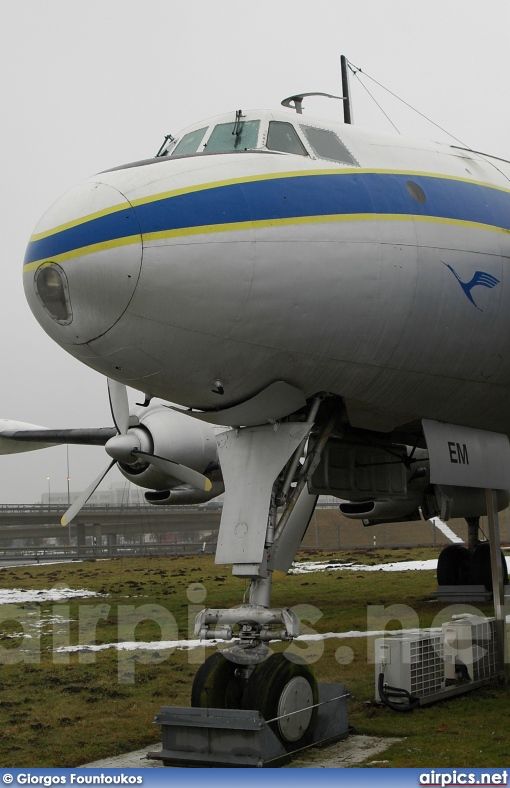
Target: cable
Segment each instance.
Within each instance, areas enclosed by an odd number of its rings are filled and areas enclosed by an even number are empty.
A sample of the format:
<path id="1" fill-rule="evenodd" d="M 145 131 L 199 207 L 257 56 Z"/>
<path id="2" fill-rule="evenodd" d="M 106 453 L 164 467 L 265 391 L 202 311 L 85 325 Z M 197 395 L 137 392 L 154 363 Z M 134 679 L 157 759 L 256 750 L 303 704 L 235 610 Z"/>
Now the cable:
<path id="1" fill-rule="evenodd" d="M 429 122 L 465 147 L 469 147 L 468 145 L 451 133 L 436 123 L 423 113 L 411 105 L 392 91 L 380 83 L 361 69 L 353 64 L 349 61 L 347 61 L 348 66 L 353 74 L 356 76 L 361 73 L 391 95 Z M 358 77 L 358 82 L 366 88 Z"/>
<path id="2" fill-rule="evenodd" d="M 393 687 L 384 684 L 384 673 L 380 672 L 378 679 L 378 687 L 379 695 L 383 703 L 391 709 L 395 711 L 406 713 L 412 711 L 420 705 L 419 698 L 412 696 L 406 689 Z M 390 698 L 402 699 L 407 698 L 409 702 L 407 705 L 392 702 Z"/>
<path id="3" fill-rule="evenodd" d="M 396 126 L 388 115 L 367 88 L 358 76 L 358 72 L 353 72 L 355 77 L 357 78 L 359 83 L 366 91 L 370 97 L 385 116 L 392 126 L 394 127 L 398 134 L 401 134 L 400 130 Z"/>
<path id="4" fill-rule="evenodd" d="M 347 692 L 342 695 L 301 708 L 291 712 L 287 712 L 281 715 L 265 721 L 268 724 L 272 723 L 309 710 L 320 707 L 338 700 L 345 699 L 350 699 L 352 696 L 350 692 Z"/>

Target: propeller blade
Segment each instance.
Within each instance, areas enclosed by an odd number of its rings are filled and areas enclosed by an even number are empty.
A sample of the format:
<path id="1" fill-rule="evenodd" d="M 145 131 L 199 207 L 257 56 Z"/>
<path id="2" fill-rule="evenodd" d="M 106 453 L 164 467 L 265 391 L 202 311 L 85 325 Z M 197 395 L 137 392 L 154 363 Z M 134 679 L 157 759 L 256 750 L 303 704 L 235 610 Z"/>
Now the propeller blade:
<path id="1" fill-rule="evenodd" d="M 84 429 L 59 429 L 37 428 L 27 429 L 20 427 L 16 429 L 0 429 L 0 454 L 1 450 L 2 438 L 21 443 L 27 442 L 41 444 L 38 448 L 43 448 L 47 445 L 60 445 L 64 444 L 77 445 L 91 445 L 104 446 L 109 439 L 117 435 L 116 431 L 113 427 Z M 17 451 L 24 451 L 21 445 Z"/>
<path id="2" fill-rule="evenodd" d="M 116 460 L 112 460 L 107 467 L 78 498 L 71 506 L 63 516 L 61 519 L 61 525 L 64 526 L 68 525 L 80 511 L 112 467 L 116 464 Z"/>
<path id="3" fill-rule="evenodd" d="M 212 488 L 212 483 L 206 476 L 184 465 L 172 462 L 164 458 L 139 450 L 134 450 L 132 453 L 143 458 L 152 465 L 162 471 L 197 489 L 209 492 Z"/>
<path id="4" fill-rule="evenodd" d="M 129 425 L 129 406 L 126 386 L 112 379 L 108 378 L 108 389 L 110 405 L 113 420 L 119 434 L 124 435 L 127 433 Z"/>

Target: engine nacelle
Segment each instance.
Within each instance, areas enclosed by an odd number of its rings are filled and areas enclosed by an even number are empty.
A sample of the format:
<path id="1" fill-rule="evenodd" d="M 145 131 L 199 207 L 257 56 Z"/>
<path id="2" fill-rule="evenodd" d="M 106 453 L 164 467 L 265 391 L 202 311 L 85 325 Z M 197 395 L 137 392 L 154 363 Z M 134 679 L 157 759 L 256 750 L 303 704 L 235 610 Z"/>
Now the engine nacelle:
<path id="1" fill-rule="evenodd" d="M 426 491 L 422 505 L 423 514 L 426 520 L 438 515 L 445 521 L 451 518 L 464 518 L 485 516 L 487 512 L 485 489 L 440 485 L 433 485 Z M 510 498 L 509 491 L 499 489 L 496 493 L 497 510 L 501 511 L 508 507 Z"/>
<path id="2" fill-rule="evenodd" d="M 212 481 L 217 480 L 219 469 L 216 438 L 211 425 L 161 405 L 138 410 L 135 414 L 138 423 L 128 431 L 137 434 L 142 449 L 175 463 L 179 463 L 209 476 Z M 175 487 L 182 487 L 182 481 L 175 478 L 142 461 L 138 461 L 131 464 L 118 462 L 119 470 L 128 480 L 141 487 L 159 491 L 168 491 Z M 205 494 L 207 500 L 221 493 L 211 491 Z"/>
<path id="3" fill-rule="evenodd" d="M 320 462 L 313 476 L 309 491 L 318 494 L 332 494 L 345 500 L 339 506 L 341 513 L 351 519 L 362 520 L 364 525 L 374 525 L 387 522 L 421 520 L 419 509 L 422 503 L 424 491 L 429 485 L 429 464 L 427 452 L 422 449 L 381 441 L 373 444 L 333 438 L 328 441 Z"/>
<path id="4" fill-rule="evenodd" d="M 342 440 L 332 437 L 326 445 L 318 465 L 309 484 L 309 492 L 318 495 L 332 495 L 350 502 L 390 501 L 401 500 L 405 507 L 410 499 L 415 499 L 416 495 L 429 485 L 429 465 L 427 452 L 422 449 L 382 441 L 377 444 L 360 443 L 355 440 Z"/>
<path id="5" fill-rule="evenodd" d="M 351 519 L 362 519 L 364 525 L 376 525 L 381 523 L 414 521 L 421 519 L 419 510 L 421 509 L 424 519 L 428 520 L 437 516 L 446 521 L 452 518 L 465 518 L 485 516 L 487 514 L 485 490 L 477 488 L 431 485 L 426 490 L 406 499 L 381 500 L 358 502 L 344 502 L 340 504 L 339 508 L 343 515 Z M 498 511 L 504 510 L 509 504 L 509 491 L 499 490 L 496 497 Z"/>
<path id="6" fill-rule="evenodd" d="M 190 505 L 196 505 L 206 503 L 224 492 L 224 486 L 222 482 L 213 482 L 212 489 L 210 492 L 205 492 L 184 486 L 178 487 L 171 490 L 153 491 L 145 493 L 145 498 L 147 502 L 153 505 L 177 506 Z"/>
<path id="7" fill-rule="evenodd" d="M 421 519 L 419 509 L 421 502 L 421 497 L 418 497 L 401 500 L 386 500 L 359 502 L 344 502 L 340 504 L 339 508 L 342 514 L 350 519 L 362 519 L 364 525 L 374 525 L 387 522 L 410 521 Z"/>

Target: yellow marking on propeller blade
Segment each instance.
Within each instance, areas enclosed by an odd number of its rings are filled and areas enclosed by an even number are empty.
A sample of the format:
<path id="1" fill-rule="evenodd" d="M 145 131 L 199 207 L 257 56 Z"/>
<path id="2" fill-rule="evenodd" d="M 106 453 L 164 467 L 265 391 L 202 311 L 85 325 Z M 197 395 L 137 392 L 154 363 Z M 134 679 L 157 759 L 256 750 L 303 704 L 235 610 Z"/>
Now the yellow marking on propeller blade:
<path id="1" fill-rule="evenodd" d="M 68 524 L 67 520 L 66 520 L 65 516 L 62 516 L 61 521 L 61 526 L 67 526 Z"/>
<path id="2" fill-rule="evenodd" d="M 212 489 L 212 484 L 210 480 L 206 477 L 205 476 L 206 480 L 205 487 L 205 491 L 208 492 Z"/>

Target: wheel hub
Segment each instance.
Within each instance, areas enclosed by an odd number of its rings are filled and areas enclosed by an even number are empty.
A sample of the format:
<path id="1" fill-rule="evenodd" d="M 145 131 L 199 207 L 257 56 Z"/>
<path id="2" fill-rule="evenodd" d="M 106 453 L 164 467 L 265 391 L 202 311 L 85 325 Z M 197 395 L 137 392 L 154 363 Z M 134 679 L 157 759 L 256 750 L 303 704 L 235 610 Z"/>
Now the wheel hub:
<path id="1" fill-rule="evenodd" d="M 309 726 L 313 711 L 313 691 L 311 685 L 305 678 L 298 676 L 290 680 L 283 689 L 278 705 L 278 727 L 282 736 L 286 741 L 293 742 L 299 740 Z"/>

